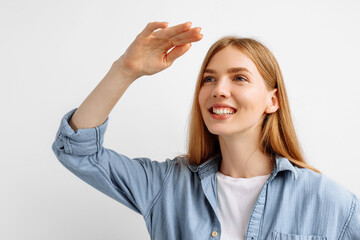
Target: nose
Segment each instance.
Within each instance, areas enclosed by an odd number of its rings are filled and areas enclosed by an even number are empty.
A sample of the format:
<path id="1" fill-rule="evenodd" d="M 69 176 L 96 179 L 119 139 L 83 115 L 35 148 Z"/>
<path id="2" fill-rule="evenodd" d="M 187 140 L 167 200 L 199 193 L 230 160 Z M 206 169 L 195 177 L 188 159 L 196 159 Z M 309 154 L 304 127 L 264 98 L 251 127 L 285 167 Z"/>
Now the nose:
<path id="1" fill-rule="evenodd" d="M 228 81 L 225 80 L 227 79 L 222 78 L 224 79 L 219 79 L 215 85 L 212 92 L 212 96 L 215 98 L 219 97 L 222 98 L 229 98 L 231 95 L 230 87 Z"/>

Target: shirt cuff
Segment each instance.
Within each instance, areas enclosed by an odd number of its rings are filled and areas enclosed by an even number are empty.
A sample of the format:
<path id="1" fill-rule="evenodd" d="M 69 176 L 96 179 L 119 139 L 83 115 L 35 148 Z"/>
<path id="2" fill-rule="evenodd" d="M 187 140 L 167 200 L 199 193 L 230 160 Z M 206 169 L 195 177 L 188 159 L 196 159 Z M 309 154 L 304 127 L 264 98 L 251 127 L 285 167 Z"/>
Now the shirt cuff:
<path id="1" fill-rule="evenodd" d="M 60 126 L 57 132 L 55 141 L 53 145 L 54 150 L 61 151 L 65 152 L 66 154 L 77 155 L 91 155 L 98 152 L 101 148 L 104 140 L 104 136 L 108 123 L 109 116 L 102 125 L 93 128 L 79 129 L 75 131 L 71 128 L 68 122 L 69 120 L 77 109 L 76 108 L 65 114 L 61 121 Z"/>

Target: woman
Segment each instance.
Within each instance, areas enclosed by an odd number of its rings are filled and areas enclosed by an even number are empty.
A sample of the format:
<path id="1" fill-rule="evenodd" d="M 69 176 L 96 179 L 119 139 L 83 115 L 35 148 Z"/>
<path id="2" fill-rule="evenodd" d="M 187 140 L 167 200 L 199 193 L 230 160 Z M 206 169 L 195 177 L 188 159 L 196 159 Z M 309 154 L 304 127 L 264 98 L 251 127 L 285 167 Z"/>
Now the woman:
<path id="1" fill-rule="evenodd" d="M 191 116 L 188 153 L 162 163 L 146 158 L 131 159 L 102 146 L 109 113 L 130 84 L 143 75 L 152 75 L 167 68 L 179 57 L 189 50 L 191 43 L 201 40 L 200 28 L 191 28 L 191 22 L 170 27 L 164 22 L 152 22 L 140 33 L 126 51 L 113 65 L 105 77 L 81 105 L 64 116 L 52 149 L 62 164 L 79 177 L 94 187 L 142 215 L 152 239 L 329 239 L 360 239 L 360 203 L 355 195 L 323 176 L 315 169 L 306 164 L 302 156 L 292 122 L 286 93 L 280 70 L 276 60 L 268 49 L 260 43 L 252 39 L 229 37 L 221 39 L 210 48 L 201 68 L 197 83 Z"/>

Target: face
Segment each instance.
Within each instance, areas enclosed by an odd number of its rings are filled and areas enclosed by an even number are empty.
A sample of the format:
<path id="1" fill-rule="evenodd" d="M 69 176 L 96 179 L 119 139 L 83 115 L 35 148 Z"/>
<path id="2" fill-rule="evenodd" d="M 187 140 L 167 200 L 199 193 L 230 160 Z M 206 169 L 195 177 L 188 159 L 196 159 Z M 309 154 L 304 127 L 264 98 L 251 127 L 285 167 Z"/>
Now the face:
<path id="1" fill-rule="evenodd" d="M 245 55 L 235 47 L 229 46 L 216 53 L 210 61 L 203 74 L 203 84 L 200 90 L 198 99 L 202 116 L 207 127 L 210 132 L 216 135 L 222 136 L 239 135 L 258 133 L 266 113 L 271 113 L 276 111 L 278 107 L 276 93 L 276 89 L 269 91 L 266 88 L 264 81 L 254 63 Z"/>

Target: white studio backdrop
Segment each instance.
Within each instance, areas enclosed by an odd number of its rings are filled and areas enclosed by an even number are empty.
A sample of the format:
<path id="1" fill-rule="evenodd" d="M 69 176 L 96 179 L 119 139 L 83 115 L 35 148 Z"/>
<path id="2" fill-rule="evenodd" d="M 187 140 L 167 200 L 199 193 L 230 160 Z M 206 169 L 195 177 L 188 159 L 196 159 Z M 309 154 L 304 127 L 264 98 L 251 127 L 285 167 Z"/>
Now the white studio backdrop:
<path id="1" fill-rule="evenodd" d="M 211 44 L 225 35 L 236 35 L 256 38 L 268 46 L 278 60 L 284 76 L 295 127 L 306 157 L 309 163 L 360 197 L 360 159 L 358 150 L 360 146 L 359 82 L 360 50 L 360 1 L 234 1 L 164 1 L 157 0 L 147 1 L 81 1 L 77 0 L 51 1 L 26 1 L 0 0 L 0 101 L 1 107 L 0 230 L 0 239 L 8 240 L 33 239 L 39 240 L 88 239 L 149 239 L 144 220 L 141 216 L 86 184 L 72 174 L 59 163 L 51 149 L 62 116 L 73 108 L 78 107 L 104 76 L 112 64 L 124 51 L 149 21 L 168 21 L 171 26 L 191 20 L 194 26 L 202 27 L 203 39 L 193 45 L 189 52 L 175 62 L 172 67 L 158 74 L 139 79 L 130 87 L 111 113 L 104 146 L 131 157 L 148 157 L 154 160 L 163 161 L 185 152 L 187 123 L 197 75 L 204 57 Z"/>

